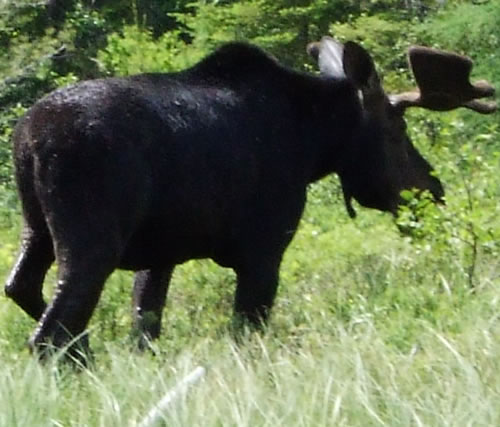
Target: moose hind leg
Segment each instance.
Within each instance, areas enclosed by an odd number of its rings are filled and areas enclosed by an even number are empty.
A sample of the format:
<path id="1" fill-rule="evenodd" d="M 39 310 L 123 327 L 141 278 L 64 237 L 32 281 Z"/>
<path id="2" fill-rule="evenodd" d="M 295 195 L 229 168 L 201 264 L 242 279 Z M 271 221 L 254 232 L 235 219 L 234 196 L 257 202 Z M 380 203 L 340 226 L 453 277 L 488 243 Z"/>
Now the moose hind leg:
<path id="1" fill-rule="evenodd" d="M 51 237 L 45 226 L 43 230 L 33 230 L 26 224 L 23 229 L 22 238 L 21 249 L 16 262 L 5 284 L 5 292 L 7 296 L 11 298 L 28 314 L 38 321 L 47 307 L 42 295 L 42 289 L 45 276 L 47 271 L 54 260 L 54 252 Z"/>
<path id="2" fill-rule="evenodd" d="M 136 273 L 134 282 L 133 301 L 133 306 L 134 326 L 140 335 L 139 340 L 139 348 L 144 349 L 147 345 L 148 341 L 158 338 L 160 334 L 162 313 L 165 304 L 167 292 L 173 269 L 173 267 L 169 267 L 161 270 L 144 270 Z"/>
<path id="3" fill-rule="evenodd" d="M 83 333 L 96 306 L 105 282 L 117 264 L 113 251 L 100 251 L 95 249 L 103 246 L 97 243 L 92 250 L 77 254 L 64 250 L 62 256 L 56 256 L 59 265 L 57 286 L 54 298 L 44 313 L 35 332 L 29 342 L 31 349 L 36 352 L 41 352 L 41 357 L 45 356 L 46 346 L 61 348 Z M 80 350 L 87 351 L 87 337 L 83 335 L 69 347 L 69 353 L 80 359 Z"/>

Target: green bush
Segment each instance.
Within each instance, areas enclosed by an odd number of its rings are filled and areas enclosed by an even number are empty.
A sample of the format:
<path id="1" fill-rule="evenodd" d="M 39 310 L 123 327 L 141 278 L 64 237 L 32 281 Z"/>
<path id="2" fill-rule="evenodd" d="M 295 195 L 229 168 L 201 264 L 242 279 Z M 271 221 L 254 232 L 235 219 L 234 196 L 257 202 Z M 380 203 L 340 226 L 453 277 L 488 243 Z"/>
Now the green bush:
<path id="1" fill-rule="evenodd" d="M 192 50 L 188 50 L 186 44 L 181 40 L 177 31 L 167 32 L 158 39 L 154 39 L 151 33 L 136 26 L 127 26 L 119 33 L 113 33 L 109 37 L 105 48 L 98 52 L 97 60 L 103 72 L 112 75 L 127 75 L 145 72 L 168 72 L 184 68 L 200 58 L 190 58 Z"/>

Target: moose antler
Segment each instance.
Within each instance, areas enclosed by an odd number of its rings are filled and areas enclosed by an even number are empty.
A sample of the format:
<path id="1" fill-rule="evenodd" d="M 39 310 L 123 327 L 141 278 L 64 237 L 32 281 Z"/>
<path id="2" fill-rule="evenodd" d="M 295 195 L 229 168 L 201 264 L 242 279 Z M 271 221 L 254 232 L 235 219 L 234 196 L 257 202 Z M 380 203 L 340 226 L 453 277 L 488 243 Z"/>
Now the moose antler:
<path id="1" fill-rule="evenodd" d="M 414 46 L 409 49 L 408 55 L 409 63 L 418 86 L 417 90 L 396 95 L 391 95 L 390 100 L 393 105 L 404 109 L 413 106 L 417 106 L 438 111 L 446 111 L 461 107 L 466 107 L 484 115 L 496 111 L 497 106 L 495 102 L 482 101 L 478 99 L 494 95 L 495 90 L 491 84 L 483 80 L 470 84 L 470 74 L 473 64 L 470 58 L 453 53 L 419 46 Z"/>

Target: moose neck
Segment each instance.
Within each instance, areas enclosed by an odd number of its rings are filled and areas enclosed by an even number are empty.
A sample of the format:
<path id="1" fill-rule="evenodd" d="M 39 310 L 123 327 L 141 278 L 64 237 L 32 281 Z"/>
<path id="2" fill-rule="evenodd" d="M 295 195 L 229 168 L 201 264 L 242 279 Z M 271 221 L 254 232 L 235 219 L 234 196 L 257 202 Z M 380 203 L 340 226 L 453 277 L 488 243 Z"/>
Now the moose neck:
<path id="1" fill-rule="evenodd" d="M 307 90 L 303 91 L 303 96 L 308 99 L 301 99 L 301 105 L 309 106 L 303 115 L 308 118 L 303 121 L 302 136 L 309 158 L 307 175 L 309 182 L 314 182 L 332 173 L 339 173 L 345 167 L 344 163 L 352 161 L 353 145 L 355 141 L 354 137 L 362 125 L 362 109 L 356 89 L 348 81 L 328 79 L 314 76 L 307 83 Z"/>

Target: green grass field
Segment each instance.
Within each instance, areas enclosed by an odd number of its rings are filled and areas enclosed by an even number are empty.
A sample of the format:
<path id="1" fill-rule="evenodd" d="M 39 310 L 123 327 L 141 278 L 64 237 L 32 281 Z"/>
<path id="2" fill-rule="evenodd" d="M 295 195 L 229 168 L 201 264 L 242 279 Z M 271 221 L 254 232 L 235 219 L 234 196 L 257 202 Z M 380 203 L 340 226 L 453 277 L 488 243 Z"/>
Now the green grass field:
<path id="1" fill-rule="evenodd" d="M 231 311 L 234 275 L 208 261 L 190 262 L 176 269 L 165 314 L 162 338 L 155 343 L 156 355 L 136 352 L 130 328 L 131 273 L 116 272 L 109 281 L 90 326 L 95 367 L 80 373 L 54 362 L 41 367 L 28 353 L 24 343 L 36 325 L 7 298 L 0 296 L 0 362 L 0 426 L 133 426 L 139 422 L 153 405 L 184 376 L 200 364 L 208 370 L 203 380 L 174 402 L 164 414 L 164 426 L 354 426 L 387 425 L 429 426 L 500 425 L 500 338 L 499 305 L 500 262 L 497 239 L 492 243 L 479 237 L 475 257 L 464 225 L 462 241 L 452 236 L 445 242 L 443 220 L 459 216 L 464 209 L 459 189 L 445 210 L 436 210 L 424 224 L 432 230 L 419 239 L 400 235 L 390 216 L 365 210 L 352 222 L 344 212 L 334 182 L 324 182 L 314 186 L 301 228 L 284 259 L 281 283 L 271 322 L 266 334 L 249 333 L 238 345 L 231 337 Z M 2 277 L 7 274 L 17 249 L 17 220 L 13 226 L 1 229 L 0 270 Z M 490 200 L 488 222 L 473 223 L 479 232 L 497 222 L 496 200 Z M 54 270 L 47 281 L 46 292 L 50 296 Z M 481 185 L 471 182 L 476 190 Z"/>

